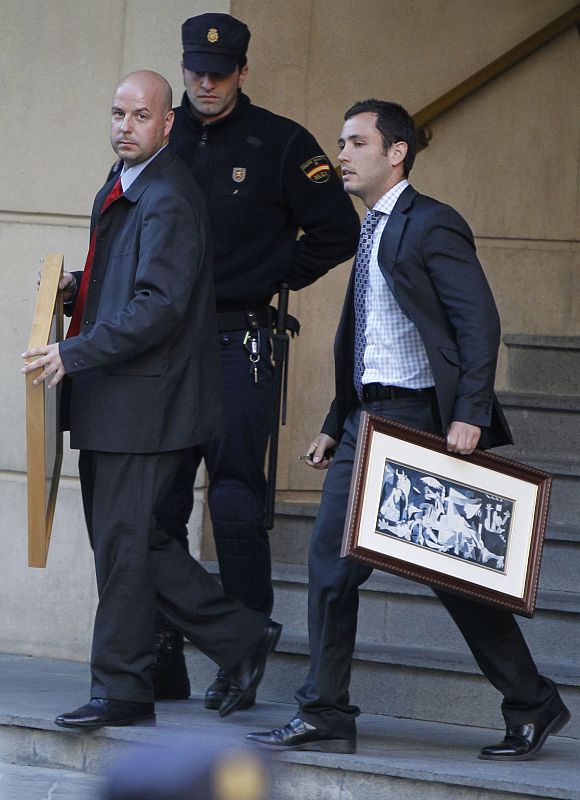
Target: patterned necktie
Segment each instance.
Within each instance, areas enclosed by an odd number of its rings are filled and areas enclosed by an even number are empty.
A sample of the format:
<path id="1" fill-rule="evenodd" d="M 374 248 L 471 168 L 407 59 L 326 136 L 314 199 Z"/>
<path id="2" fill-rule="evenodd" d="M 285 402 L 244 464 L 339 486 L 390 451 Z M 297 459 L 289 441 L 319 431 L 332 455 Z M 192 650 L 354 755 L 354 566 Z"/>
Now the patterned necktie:
<path id="1" fill-rule="evenodd" d="M 364 371 L 364 354 L 366 346 L 365 328 L 366 324 L 366 295 L 368 283 L 370 259 L 373 241 L 373 234 L 379 221 L 383 215 L 381 211 L 368 211 L 361 227 L 359 243 L 356 258 L 354 290 L 355 324 L 354 363 L 354 372 L 353 376 L 354 386 L 358 396 L 362 398 L 362 378 Z"/>
<path id="2" fill-rule="evenodd" d="M 67 339 L 80 333 L 80 327 L 86 299 L 94 255 L 95 250 L 96 236 L 98 224 L 96 224 L 91 235 L 89 248 L 79 290 L 76 298 L 71 321 L 66 337 Z M 123 194 L 121 182 L 121 176 L 119 177 L 106 197 L 100 211 L 100 217 L 106 211 L 109 206 Z"/>

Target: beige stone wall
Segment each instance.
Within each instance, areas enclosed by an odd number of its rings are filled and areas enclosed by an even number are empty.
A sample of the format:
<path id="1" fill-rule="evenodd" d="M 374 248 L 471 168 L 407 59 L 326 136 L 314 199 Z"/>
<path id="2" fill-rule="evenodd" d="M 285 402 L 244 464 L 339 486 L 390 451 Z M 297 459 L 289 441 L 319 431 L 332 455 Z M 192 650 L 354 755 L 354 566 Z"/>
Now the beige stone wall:
<path id="1" fill-rule="evenodd" d="M 33 310 L 35 274 L 43 253 L 62 250 L 69 268 L 83 263 L 87 244 L 88 211 L 113 156 L 108 141 L 108 110 L 113 86 L 124 72 L 145 66 L 166 74 L 180 97 L 180 24 L 186 17 L 209 10 L 231 11 L 248 23 L 252 31 L 248 93 L 255 102 L 306 123 L 333 158 L 344 110 L 356 100 L 371 96 L 400 100 L 413 113 L 572 6 L 574 0 L 410 0 L 402 5 L 391 0 L 206 0 L 111 0 L 68 2 L 64 0 L 4 0 L 2 22 L 0 129 L 3 179 L 0 183 L 0 251 L 2 346 L 0 492 L 0 650 L 85 658 L 96 596 L 76 477 L 75 457 L 67 452 L 48 567 L 43 571 L 26 568 L 26 527 L 23 381 L 19 373 L 19 355 L 25 347 Z M 480 253 L 498 300 L 505 331 L 580 336 L 578 245 L 578 155 L 580 48 L 577 31 L 571 30 L 436 122 L 430 147 L 419 155 L 412 179 L 417 188 L 452 203 L 465 214 L 476 234 Z M 282 437 L 279 482 L 287 497 L 310 496 L 318 491 L 322 478 L 296 461 L 319 427 L 332 394 L 332 340 L 348 274 L 347 264 L 292 299 L 291 310 L 301 318 L 304 333 L 292 345 L 289 423 Z"/>
<path id="2" fill-rule="evenodd" d="M 109 112 L 112 93 L 119 78 L 132 69 L 149 68 L 159 71 L 170 79 L 177 99 L 182 95 L 180 23 L 189 16 L 210 10 L 229 11 L 226 1 L 174 0 L 162 4 L 151 0 L 111 0 L 68 2 L 61 0 L 4 0 L 2 19 L 0 137 L 2 144 L 2 180 L 0 184 L 0 273 L 3 290 L 0 296 L 3 346 L 0 351 L 0 420 L 2 443 L 0 457 L 0 651 L 87 658 L 96 597 L 92 561 L 83 520 L 76 466 L 76 454 L 69 451 L 65 440 L 65 457 L 47 569 L 34 571 L 26 567 L 26 516 L 24 382 L 20 372 L 20 354 L 26 348 L 34 306 L 36 273 L 42 256 L 48 252 L 63 252 L 69 270 L 83 265 L 88 243 L 88 217 L 93 199 L 115 157 L 109 143 Z M 200 502 L 191 528 L 199 534 L 202 508 Z"/>
<path id="3" fill-rule="evenodd" d="M 573 28 L 434 123 L 432 144 L 419 155 L 411 178 L 416 188 L 456 206 L 470 222 L 476 236 L 479 252 L 500 307 L 503 331 L 565 335 L 580 334 L 578 237 L 580 209 L 578 180 L 580 113 L 580 42 Z M 573 6 L 571 0 L 415 0 L 402 5 L 394 0 L 278 0 L 266 4 L 250 0 L 232 0 L 232 13 L 246 20 L 253 33 L 249 78 L 245 88 L 255 102 L 298 119 L 313 131 L 327 152 L 334 157 L 344 111 L 357 100 L 372 97 L 395 100 L 416 112 Z M 323 478 L 296 461 L 321 424 L 333 392 L 331 343 L 349 271 L 345 265 L 293 299 L 291 308 L 303 321 L 303 332 L 293 348 L 290 424 L 284 434 L 279 475 L 291 498 L 319 489 Z M 503 385 L 505 367 L 501 354 L 497 385 Z"/>

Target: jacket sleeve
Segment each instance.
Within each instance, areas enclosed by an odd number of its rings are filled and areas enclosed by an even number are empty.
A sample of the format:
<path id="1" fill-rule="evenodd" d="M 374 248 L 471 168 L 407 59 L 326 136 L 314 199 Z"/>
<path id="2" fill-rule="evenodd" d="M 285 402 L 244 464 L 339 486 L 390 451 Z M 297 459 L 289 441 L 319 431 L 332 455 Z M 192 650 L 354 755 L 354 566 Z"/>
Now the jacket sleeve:
<path id="1" fill-rule="evenodd" d="M 339 442 L 341 433 L 337 419 L 337 402 L 335 398 L 332 402 L 328 413 L 321 428 L 321 432 L 326 434 Z"/>
<path id="2" fill-rule="evenodd" d="M 111 317 L 98 320 L 90 330 L 60 343 L 60 353 L 67 375 L 115 364 L 138 356 L 157 346 L 174 333 L 188 307 L 189 300 L 202 259 L 198 250 L 204 241 L 199 216 L 181 195 L 167 193 L 144 206 L 140 229 L 136 232 L 139 255 L 134 280 L 133 295 L 119 312 Z M 118 256 L 110 267 L 123 269 L 122 256 Z M 198 237 L 193 237 L 190 232 L 196 229 L 200 232 Z"/>
<path id="3" fill-rule="evenodd" d="M 438 204 L 427 218 L 423 239 L 423 256 L 427 271 L 434 285 L 455 334 L 458 350 L 460 375 L 451 419 L 483 427 L 490 427 L 493 399 L 493 390 L 500 337 L 500 319 L 493 296 L 476 253 L 472 232 L 463 218 L 449 206 Z"/>
<path id="4" fill-rule="evenodd" d="M 82 278 L 83 274 L 83 271 L 75 271 L 71 273 L 73 275 L 75 283 L 75 290 L 74 295 L 70 299 L 63 302 L 63 309 L 65 316 L 72 316 L 76 299 Z"/>
<path id="5" fill-rule="evenodd" d="M 288 142 L 281 167 L 281 181 L 286 202 L 296 224 L 302 232 L 295 244 L 290 271 L 285 277 L 291 289 L 297 290 L 312 283 L 335 266 L 348 260 L 356 251 L 360 227 L 359 218 L 330 161 L 312 135 L 303 128 L 298 128 Z"/>

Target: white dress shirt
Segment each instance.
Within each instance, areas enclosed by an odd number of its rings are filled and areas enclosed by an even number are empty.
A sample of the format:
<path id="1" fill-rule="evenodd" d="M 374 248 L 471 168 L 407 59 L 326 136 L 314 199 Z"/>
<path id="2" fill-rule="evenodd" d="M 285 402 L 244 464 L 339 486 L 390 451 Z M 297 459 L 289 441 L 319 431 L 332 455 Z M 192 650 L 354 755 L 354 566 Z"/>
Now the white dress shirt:
<path id="1" fill-rule="evenodd" d="M 373 383 L 417 389 L 433 386 L 434 380 L 423 342 L 413 322 L 406 317 L 388 286 L 378 264 L 378 252 L 380 240 L 396 201 L 409 183 L 405 178 L 394 186 L 378 200 L 373 209 L 383 214 L 374 232 L 369 268 L 369 277 L 366 296 L 366 346 L 364 356 L 364 372 L 362 378 L 363 385 Z"/>

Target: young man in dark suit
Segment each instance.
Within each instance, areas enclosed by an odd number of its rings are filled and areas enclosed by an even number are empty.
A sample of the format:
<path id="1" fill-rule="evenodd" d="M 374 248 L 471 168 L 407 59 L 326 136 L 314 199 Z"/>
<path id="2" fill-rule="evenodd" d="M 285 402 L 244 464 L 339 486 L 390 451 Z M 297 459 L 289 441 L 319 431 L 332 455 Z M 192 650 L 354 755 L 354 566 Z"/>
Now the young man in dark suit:
<path id="1" fill-rule="evenodd" d="M 309 630 L 311 665 L 306 682 L 297 693 L 299 713 L 285 728 L 249 735 L 248 739 L 273 748 L 351 752 L 355 750 L 357 707 L 350 704 L 348 687 L 356 632 L 359 587 L 373 570 L 339 557 L 361 411 L 366 410 L 425 431 L 446 435 L 449 452 L 470 455 L 478 444 L 490 446 L 511 442 L 511 435 L 493 391 L 500 332 L 497 309 L 477 256 L 471 231 L 461 216 L 451 207 L 416 192 L 407 181 L 416 153 L 416 132 L 411 116 L 398 104 L 371 100 L 356 104 L 347 112 L 339 144 L 341 171 L 346 191 L 361 198 L 368 209 L 335 343 L 336 395 L 322 429 L 309 448 L 310 466 L 329 470 L 311 543 L 309 566 Z M 454 619 L 484 674 L 503 695 L 502 709 L 507 729 L 504 741 L 481 750 L 481 759 L 520 760 L 535 756 L 549 735 L 564 727 L 570 716 L 551 680 L 540 675 L 512 614 L 436 590 L 437 594 Z"/>
<path id="2" fill-rule="evenodd" d="M 156 602 L 168 619 L 221 667 L 235 676 L 219 711 L 224 716 L 245 703 L 260 681 L 267 656 L 279 638 L 280 626 L 225 595 L 215 580 L 155 523 L 155 511 L 170 486 L 185 450 L 219 434 L 220 388 L 212 270 L 205 205 L 199 188 L 181 161 L 167 145 L 174 117 L 170 85 L 157 72 L 141 71 L 126 76 L 116 90 L 112 104 L 111 143 L 124 164 L 122 174 L 105 185 L 97 195 L 92 213 L 90 246 L 84 273 L 66 273 L 60 284 L 73 310 L 67 340 L 23 354 L 34 359 L 23 371 L 43 369 L 36 381 L 47 380 L 50 388 L 66 376 L 71 447 L 80 449 L 79 468 L 85 516 L 94 553 L 99 599 L 94 628 L 91 662 L 92 686 L 90 702 L 75 711 L 56 717 L 58 725 L 86 729 L 154 720 L 154 698 L 152 670 Z"/>

